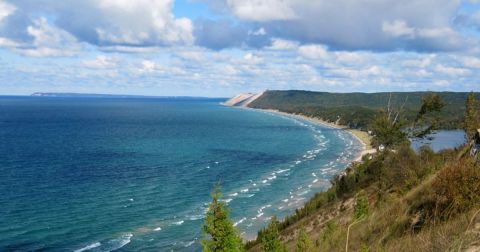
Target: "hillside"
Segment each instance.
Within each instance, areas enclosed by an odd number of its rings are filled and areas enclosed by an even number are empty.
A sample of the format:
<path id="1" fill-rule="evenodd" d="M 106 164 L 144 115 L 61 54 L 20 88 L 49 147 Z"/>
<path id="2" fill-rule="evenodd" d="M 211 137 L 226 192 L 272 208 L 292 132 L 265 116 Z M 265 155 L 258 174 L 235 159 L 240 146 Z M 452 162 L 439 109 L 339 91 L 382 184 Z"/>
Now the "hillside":
<path id="1" fill-rule="evenodd" d="M 325 192 L 318 193 L 295 213 L 259 232 L 256 240 L 248 242 L 246 246 L 249 251 L 261 251 L 266 239 L 272 240 L 272 230 L 277 230 L 279 240 L 288 251 L 297 251 L 300 245 L 303 251 L 480 251 L 480 155 L 478 151 L 480 145 L 478 133 L 475 140 L 457 149 L 449 149 L 436 153 L 427 147 L 422 147 L 419 152 L 413 151 L 403 133 L 401 124 L 391 117 L 378 112 L 388 106 L 401 108 L 405 121 L 414 120 L 420 114 L 440 118 L 440 128 L 461 127 L 465 124 L 474 127 L 468 133 L 471 138 L 479 125 L 478 102 L 467 93 L 456 93 L 444 92 L 431 95 L 424 92 L 402 93 L 379 93 L 369 94 L 361 93 L 339 94 L 299 91 L 268 91 L 250 104 L 252 108 L 272 109 L 290 113 L 297 113 L 363 129 L 372 128 L 373 138 L 380 141 L 386 131 L 393 138 L 401 136 L 385 149 L 374 154 L 366 154 L 360 162 L 354 162 L 341 174 L 331 180 L 332 187 Z M 445 104 L 442 110 L 432 110 L 428 113 L 422 112 L 430 101 L 428 96 L 440 98 Z"/>
<path id="2" fill-rule="evenodd" d="M 354 128 L 366 129 L 368 125 L 373 119 L 379 110 L 385 110 L 390 100 L 391 107 L 398 108 L 403 107 L 406 120 L 412 120 L 418 111 L 422 103 L 422 98 L 427 92 L 404 92 L 382 93 L 331 93 L 321 92 L 299 91 L 266 91 L 260 97 L 249 104 L 248 107 L 266 109 L 276 109 L 284 112 L 301 114 L 321 118 L 327 121 L 339 123 Z M 462 123 L 465 107 L 465 101 L 468 93 L 452 92 L 440 92 L 439 95 L 446 104 L 439 116 L 441 119 L 438 126 L 445 129 L 454 128 L 460 128 Z"/>
<path id="3" fill-rule="evenodd" d="M 337 176 L 332 182 L 332 186 L 328 191 L 319 193 L 293 215 L 279 223 L 280 238 L 289 251 L 295 251 L 299 230 L 304 228 L 313 244 L 310 251 L 347 251 L 384 251 L 480 251 L 480 164 L 470 157 L 467 148 L 459 150 L 447 150 L 436 154 L 427 148 L 422 149 L 420 153 L 415 153 L 406 145 L 394 151 L 387 151 L 371 156 L 365 156 L 362 163 L 351 164 L 344 176 Z M 261 251 L 259 243 L 264 235 L 260 232 L 257 241 L 248 243 L 249 251 Z"/>

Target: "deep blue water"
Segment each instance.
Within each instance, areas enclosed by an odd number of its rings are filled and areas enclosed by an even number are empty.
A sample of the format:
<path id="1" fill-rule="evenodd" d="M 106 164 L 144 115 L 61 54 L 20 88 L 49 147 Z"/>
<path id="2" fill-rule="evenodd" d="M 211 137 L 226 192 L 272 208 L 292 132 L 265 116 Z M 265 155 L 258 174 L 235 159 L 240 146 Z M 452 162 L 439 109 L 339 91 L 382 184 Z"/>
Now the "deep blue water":
<path id="1" fill-rule="evenodd" d="M 158 251 L 197 251 L 200 247 L 202 217 L 210 198 L 210 192 L 216 182 L 220 182 L 234 222 L 244 237 L 252 238 L 274 213 L 281 217 L 292 213 L 317 191 L 323 190 L 329 186 L 328 180 L 354 159 L 361 146 L 354 138 L 344 131 L 326 128 L 288 117 L 263 112 L 221 106 L 217 100 L 165 99 L 137 99 L 0 97 L 0 251 L 12 250 L 25 251 L 39 250 L 46 251 Z"/>

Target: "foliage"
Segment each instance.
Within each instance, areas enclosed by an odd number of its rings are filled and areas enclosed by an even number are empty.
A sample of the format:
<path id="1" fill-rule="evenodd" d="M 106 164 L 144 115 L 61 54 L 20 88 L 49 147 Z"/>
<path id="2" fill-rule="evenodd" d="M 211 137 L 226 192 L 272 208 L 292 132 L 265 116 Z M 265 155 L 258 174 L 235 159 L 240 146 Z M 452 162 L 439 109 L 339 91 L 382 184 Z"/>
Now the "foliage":
<path id="1" fill-rule="evenodd" d="M 403 117 L 410 123 L 414 122 L 422 105 L 422 97 L 429 93 L 421 92 L 368 93 L 333 93 L 301 91 L 267 91 L 258 99 L 253 102 L 249 106 L 254 108 L 275 109 L 286 112 L 300 114 L 317 117 L 332 122 L 338 122 L 343 125 L 366 130 L 371 122 L 382 108 L 383 110 L 391 96 L 391 107 L 399 107 L 403 105 Z M 436 113 L 439 119 L 435 124 L 440 128 L 462 128 L 464 109 L 464 104 L 468 93 L 443 92 L 437 93 L 441 100 L 446 101 L 444 106 L 441 111 Z"/>
<path id="2" fill-rule="evenodd" d="M 282 244 L 279 238 L 278 222 L 275 216 L 273 216 L 269 224 L 264 231 L 262 237 L 262 251 L 265 252 L 282 252 L 286 251 L 285 247 Z"/>
<path id="3" fill-rule="evenodd" d="M 478 117 L 478 108 L 476 105 L 475 93 L 471 92 L 468 96 L 466 102 L 466 107 L 464 123 L 464 129 L 466 133 L 467 140 L 473 139 L 472 138 L 476 132 L 476 129 L 480 128 L 480 123 Z"/>
<path id="4" fill-rule="evenodd" d="M 391 117 L 386 112 L 382 112 L 377 115 L 375 119 L 370 126 L 371 129 L 374 135 L 372 142 L 373 145 L 376 146 L 384 145 L 386 147 L 391 147 L 403 143 L 407 142 L 406 134 L 402 130 L 404 124 L 399 121 L 393 121 Z"/>
<path id="5" fill-rule="evenodd" d="M 440 120 L 439 113 L 444 108 L 445 104 L 442 99 L 438 94 L 434 93 L 427 93 L 422 99 L 422 105 L 414 121 L 413 125 L 411 129 L 412 137 L 423 137 L 428 134 L 433 130 L 437 128 L 439 120 Z"/>
<path id="6" fill-rule="evenodd" d="M 354 208 L 354 219 L 357 220 L 367 216 L 369 211 L 368 204 L 368 199 L 364 191 L 360 191 L 356 196 L 356 202 Z"/>
<path id="7" fill-rule="evenodd" d="M 313 245 L 311 241 L 308 236 L 304 227 L 303 226 L 300 230 L 296 245 L 296 247 L 295 251 L 298 252 L 312 252 L 313 250 Z"/>
<path id="8" fill-rule="evenodd" d="M 432 185 L 434 197 L 435 205 L 434 213 L 437 218 L 445 219 L 457 214 L 468 210 L 475 206 L 480 205 L 480 166 L 470 159 L 463 159 L 456 162 L 449 163 L 443 170 L 441 170 Z"/>
<path id="9" fill-rule="evenodd" d="M 212 201 L 209 205 L 204 224 L 203 231 L 206 235 L 207 239 L 202 240 L 203 250 L 207 252 L 229 252 L 242 251 L 244 250 L 241 238 L 238 236 L 237 232 L 234 228 L 232 223 L 229 219 L 229 215 L 228 210 L 223 202 L 220 201 L 221 195 L 219 184 L 217 185 L 212 193 Z"/>
<path id="10" fill-rule="evenodd" d="M 441 98 L 438 94 L 432 93 L 427 93 L 422 99 L 422 105 L 419 112 L 418 113 L 416 119 L 416 121 L 418 121 L 428 113 L 431 112 L 440 112 L 441 110 L 445 105 Z"/>

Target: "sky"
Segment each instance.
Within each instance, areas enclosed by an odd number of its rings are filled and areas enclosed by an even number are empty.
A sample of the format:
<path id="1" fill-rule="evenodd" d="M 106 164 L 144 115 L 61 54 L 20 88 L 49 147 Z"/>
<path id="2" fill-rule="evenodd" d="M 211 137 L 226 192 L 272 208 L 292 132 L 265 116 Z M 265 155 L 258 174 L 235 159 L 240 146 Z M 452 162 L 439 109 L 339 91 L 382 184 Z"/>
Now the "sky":
<path id="1" fill-rule="evenodd" d="M 431 91 L 480 91 L 480 0 L 230 0 L 0 0 L 0 95 L 26 95 L 36 92 L 67 92 L 175 96 L 193 96 L 226 97 L 242 92 L 260 92 L 264 90 L 286 90 L 291 89 L 338 92 Z"/>

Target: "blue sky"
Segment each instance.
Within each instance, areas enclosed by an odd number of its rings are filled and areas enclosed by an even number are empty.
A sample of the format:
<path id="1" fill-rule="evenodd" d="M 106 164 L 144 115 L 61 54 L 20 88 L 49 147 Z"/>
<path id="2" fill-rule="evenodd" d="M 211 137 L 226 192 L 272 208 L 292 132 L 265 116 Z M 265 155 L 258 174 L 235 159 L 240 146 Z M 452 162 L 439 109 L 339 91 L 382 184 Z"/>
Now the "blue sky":
<path id="1" fill-rule="evenodd" d="M 0 0 L 0 95 L 21 95 L 36 92 L 75 92 L 156 95 L 229 96 L 241 92 L 256 92 L 268 89 L 302 89 L 335 92 L 359 92 L 432 90 L 437 91 L 480 91 L 480 0 L 361 0 L 136 0 L 62 0 Z"/>

